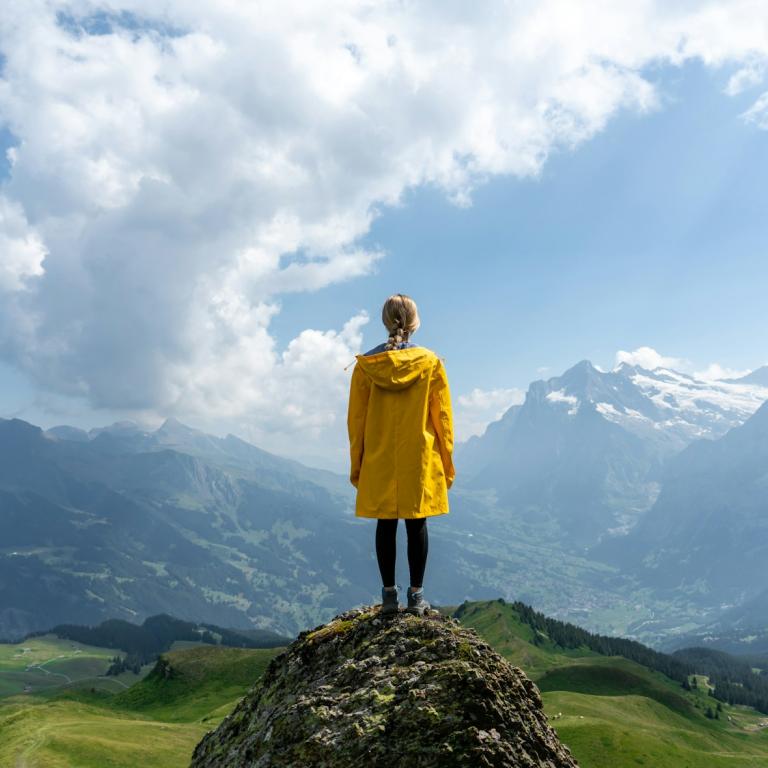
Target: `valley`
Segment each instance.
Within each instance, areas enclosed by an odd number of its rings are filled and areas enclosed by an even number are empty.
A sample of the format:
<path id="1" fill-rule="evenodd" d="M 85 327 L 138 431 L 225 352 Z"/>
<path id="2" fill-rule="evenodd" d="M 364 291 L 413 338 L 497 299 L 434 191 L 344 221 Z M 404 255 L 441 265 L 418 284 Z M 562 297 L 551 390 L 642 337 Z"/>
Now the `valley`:
<path id="1" fill-rule="evenodd" d="M 683 485 L 686 473 L 705 471 L 724 489 L 738 486 L 742 432 L 768 452 L 761 404 L 768 394 L 759 370 L 744 380 L 709 382 L 664 369 L 650 371 L 626 364 L 606 373 L 584 360 L 560 376 L 532 383 L 523 404 L 511 408 L 482 435 L 457 446 L 451 513 L 431 526 L 430 572 L 439 575 L 429 587 L 437 605 L 497 596 L 529 602 L 550 615 L 604 632 L 662 644 L 711 626 L 745 605 L 744 634 L 751 632 L 748 615 L 758 620 L 768 585 L 760 565 L 766 553 L 750 520 L 760 521 L 764 472 L 757 452 L 749 491 L 707 495 L 728 512 L 722 525 L 697 526 L 697 497 Z M 346 605 L 374 601 L 378 576 L 372 552 L 373 526 L 353 514 L 354 490 L 346 477 L 270 454 L 235 437 L 215 438 L 171 419 L 150 433 L 127 421 L 88 431 L 62 426 L 45 431 L 17 419 L 0 421 L 0 637 L 11 639 L 61 623 L 94 623 L 114 617 L 132 621 L 163 612 L 232 627 L 266 629 L 289 635 L 331 617 Z M 744 540 L 758 545 L 746 548 L 753 572 L 741 579 L 732 564 L 741 559 Z"/>

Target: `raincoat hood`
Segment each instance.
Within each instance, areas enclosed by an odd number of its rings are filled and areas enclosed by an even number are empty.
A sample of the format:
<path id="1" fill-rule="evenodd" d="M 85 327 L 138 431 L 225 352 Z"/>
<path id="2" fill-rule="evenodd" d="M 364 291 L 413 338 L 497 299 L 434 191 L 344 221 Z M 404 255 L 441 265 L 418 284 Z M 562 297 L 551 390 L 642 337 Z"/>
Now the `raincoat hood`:
<path id="1" fill-rule="evenodd" d="M 407 388 L 423 377 L 429 377 L 438 359 L 437 355 L 432 351 L 424 347 L 412 347 L 386 351 L 370 355 L 358 354 L 356 358 L 358 364 L 367 377 L 379 387 L 390 390 L 401 390 Z"/>

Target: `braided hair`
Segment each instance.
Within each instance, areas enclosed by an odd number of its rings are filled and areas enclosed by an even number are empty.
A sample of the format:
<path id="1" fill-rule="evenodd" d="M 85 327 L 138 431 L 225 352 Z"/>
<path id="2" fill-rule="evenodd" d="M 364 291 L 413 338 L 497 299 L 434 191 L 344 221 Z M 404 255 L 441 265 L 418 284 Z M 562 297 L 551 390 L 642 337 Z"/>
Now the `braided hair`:
<path id="1" fill-rule="evenodd" d="M 384 348 L 386 351 L 396 349 L 403 343 L 408 341 L 411 334 L 417 330 L 420 324 L 416 303 L 409 297 L 403 294 L 396 294 L 387 298 L 382 310 L 382 321 L 390 334 Z"/>

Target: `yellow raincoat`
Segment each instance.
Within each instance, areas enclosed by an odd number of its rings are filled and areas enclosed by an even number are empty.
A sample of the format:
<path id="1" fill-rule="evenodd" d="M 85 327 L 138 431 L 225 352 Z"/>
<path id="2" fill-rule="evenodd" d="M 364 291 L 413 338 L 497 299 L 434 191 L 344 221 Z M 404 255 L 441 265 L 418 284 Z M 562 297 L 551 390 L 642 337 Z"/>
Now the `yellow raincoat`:
<path id="1" fill-rule="evenodd" d="M 424 347 L 409 347 L 367 355 L 357 354 L 350 386 L 348 421 L 351 461 L 350 481 L 357 488 L 356 516 L 372 518 L 418 518 L 449 513 L 447 491 L 453 483 L 455 472 L 452 459 L 454 443 L 452 412 L 449 386 L 443 362 L 434 352 Z"/>

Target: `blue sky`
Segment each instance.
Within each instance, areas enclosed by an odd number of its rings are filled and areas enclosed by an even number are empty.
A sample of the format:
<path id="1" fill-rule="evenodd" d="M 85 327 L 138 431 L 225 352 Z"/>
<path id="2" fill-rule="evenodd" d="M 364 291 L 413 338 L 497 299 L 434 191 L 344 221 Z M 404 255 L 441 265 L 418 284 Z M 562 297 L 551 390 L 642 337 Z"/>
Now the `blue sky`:
<path id="1" fill-rule="evenodd" d="M 385 338 L 379 311 L 386 296 L 401 291 L 417 299 L 423 324 L 414 338 L 446 358 L 461 438 L 483 427 L 537 378 L 557 375 L 583 358 L 610 369 L 619 351 L 650 347 L 692 373 L 713 365 L 741 371 L 768 363 L 765 335 L 768 238 L 763 189 L 768 172 L 768 42 L 749 2 L 693 4 L 562 5 L 555 0 L 529 5 L 498 2 L 492 14 L 469 6 L 332 3 L 321 11 L 310 4 L 288 1 L 267 26 L 250 7 L 213 4 L 197 8 L 172 0 L 160 10 L 133 0 L 105 26 L 99 8 L 54 0 L 41 14 L 22 6 L 13 23 L 0 31 L 0 147 L 14 150 L 0 165 L 0 416 L 19 416 L 46 427 L 63 422 L 90 428 L 126 417 L 153 426 L 169 415 L 218 435 L 233 432 L 265 448 L 342 467 L 345 457 L 346 363 Z M 468 194 L 469 206 L 450 202 Z"/>
<path id="2" fill-rule="evenodd" d="M 653 115 L 620 114 L 605 131 L 572 152 L 559 150 L 546 163 L 540 180 L 498 178 L 477 189 L 470 208 L 457 208 L 438 190 L 423 189 L 409 194 L 402 208 L 387 211 L 375 222 L 367 241 L 387 251 L 377 273 L 313 293 L 287 295 L 272 327 L 285 344 L 302 328 L 337 326 L 351 310 L 366 309 L 372 318 L 364 332 L 366 350 L 381 341 L 380 305 L 389 293 L 404 292 L 416 299 L 424 321 L 414 339 L 445 354 L 454 388 L 459 394 L 472 388 L 525 387 L 532 379 L 558 374 L 582 358 L 610 368 L 617 350 L 649 345 L 666 355 L 685 358 L 702 368 L 714 361 L 735 369 L 753 368 L 768 361 L 766 293 L 768 286 L 768 220 L 764 213 L 764 186 L 768 173 L 768 134 L 737 118 L 755 96 L 750 91 L 731 98 L 722 93 L 730 71 L 712 72 L 695 61 L 680 69 L 666 67 L 652 74 L 667 103 Z"/>

